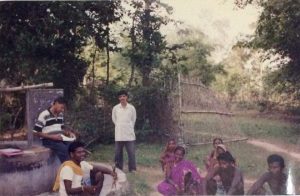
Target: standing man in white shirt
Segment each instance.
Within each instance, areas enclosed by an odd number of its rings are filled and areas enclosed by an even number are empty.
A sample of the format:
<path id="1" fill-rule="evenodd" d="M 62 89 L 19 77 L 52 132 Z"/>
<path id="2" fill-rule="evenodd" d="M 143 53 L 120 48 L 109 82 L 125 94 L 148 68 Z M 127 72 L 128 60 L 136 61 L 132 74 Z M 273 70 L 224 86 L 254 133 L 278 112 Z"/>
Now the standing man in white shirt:
<path id="1" fill-rule="evenodd" d="M 115 125 L 115 159 L 116 167 L 123 170 L 123 147 L 125 146 L 128 156 L 128 168 L 129 172 L 136 172 L 135 147 L 135 141 L 136 139 L 134 129 L 136 118 L 136 111 L 133 105 L 128 103 L 128 94 L 126 90 L 121 90 L 118 94 L 118 98 L 120 103 L 113 107 L 112 114 L 112 120 Z"/>

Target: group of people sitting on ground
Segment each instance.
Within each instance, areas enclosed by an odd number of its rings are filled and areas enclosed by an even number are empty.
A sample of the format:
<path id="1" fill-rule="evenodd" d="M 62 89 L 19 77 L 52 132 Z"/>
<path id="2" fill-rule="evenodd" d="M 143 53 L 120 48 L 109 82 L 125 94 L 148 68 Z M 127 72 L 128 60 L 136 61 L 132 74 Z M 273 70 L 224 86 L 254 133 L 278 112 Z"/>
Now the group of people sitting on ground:
<path id="1" fill-rule="evenodd" d="M 205 158 L 204 162 L 206 170 L 205 175 L 202 175 L 196 165 L 185 159 L 186 152 L 185 148 L 176 144 L 176 140 L 172 139 L 168 141 L 167 145 L 160 158 L 160 162 L 165 176 L 165 180 L 159 184 L 157 188 L 160 193 L 165 196 L 176 195 L 245 195 L 243 175 L 241 171 L 238 167 L 235 159 L 223 143 L 222 138 L 215 138 L 213 141 L 214 150 Z M 280 155 L 272 154 L 267 158 L 268 170 L 251 186 L 246 195 L 282 195 L 287 194 L 286 184 L 287 180 L 287 176 L 284 172 L 285 165 L 284 160 Z"/>

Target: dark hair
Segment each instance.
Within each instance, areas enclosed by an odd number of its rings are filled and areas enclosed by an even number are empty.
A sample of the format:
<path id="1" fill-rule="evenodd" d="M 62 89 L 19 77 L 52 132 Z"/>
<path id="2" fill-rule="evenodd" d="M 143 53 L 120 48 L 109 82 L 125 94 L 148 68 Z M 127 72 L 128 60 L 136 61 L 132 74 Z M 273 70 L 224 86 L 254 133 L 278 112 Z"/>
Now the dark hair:
<path id="1" fill-rule="evenodd" d="M 174 138 L 170 138 L 170 140 L 169 138 L 167 143 L 171 142 L 169 141 L 174 141 L 176 144 L 176 139 Z"/>
<path id="2" fill-rule="evenodd" d="M 177 146 L 174 151 L 175 152 L 179 150 L 183 153 L 184 156 L 185 154 L 185 148 L 181 146 Z"/>
<path id="3" fill-rule="evenodd" d="M 223 140 L 220 138 L 215 138 L 213 139 L 213 143 L 214 145 L 217 140 L 221 141 L 222 145 L 223 144 Z"/>
<path id="4" fill-rule="evenodd" d="M 117 95 L 118 97 L 122 95 L 124 95 L 128 96 L 128 92 L 125 90 L 120 90 Z"/>
<path id="5" fill-rule="evenodd" d="M 235 163 L 235 159 L 233 157 L 230 152 L 227 151 L 223 153 L 219 155 L 218 156 L 217 158 L 219 162 L 221 160 L 228 162 L 229 163 Z"/>
<path id="6" fill-rule="evenodd" d="M 276 162 L 278 162 L 279 163 L 281 168 L 284 168 L 285 166 L 284 160 L 282 156 L 275 154 L 271 154 L 273 155 L 269 155 L 267 159 L 267 163 L 270 164 Z"/>
<path id="7" fill-rule="evenodd" d="M 74 141 L 76 142 L 72 142 L 69 146 L 68 150 L 69 154 L 75 152 L 77 148 L 82 147 L 86 146 L 85 145 L 85 144 L 79 141 Z"/>
<path id="8" fill-rule="evenodd" d="M 66 104 L 67 103 L 64 97 L 60 96 L 61 97 L 56 97 L 58 98 L 54 99 L 53 104 L 57 103 L 62 104 Z"/>

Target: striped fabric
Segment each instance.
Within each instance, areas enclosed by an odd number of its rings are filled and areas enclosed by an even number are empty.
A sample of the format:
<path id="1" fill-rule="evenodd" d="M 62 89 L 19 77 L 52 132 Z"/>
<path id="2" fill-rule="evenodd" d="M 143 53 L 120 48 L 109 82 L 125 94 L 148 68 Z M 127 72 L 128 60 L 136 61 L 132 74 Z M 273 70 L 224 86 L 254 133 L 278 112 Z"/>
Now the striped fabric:
<path id="1" fill-rule="evenodd" d="M 47 109 L 40 113 L 40 114 L 37 121 L 36 122 L 33 131 L 36 132 L 50 133 L 48 134 L 62 132 L 62 126 L 64 123 L 64 121 L 63 114 L 61 113 L 56 117 L 51 113 L 49 109 Z"/>

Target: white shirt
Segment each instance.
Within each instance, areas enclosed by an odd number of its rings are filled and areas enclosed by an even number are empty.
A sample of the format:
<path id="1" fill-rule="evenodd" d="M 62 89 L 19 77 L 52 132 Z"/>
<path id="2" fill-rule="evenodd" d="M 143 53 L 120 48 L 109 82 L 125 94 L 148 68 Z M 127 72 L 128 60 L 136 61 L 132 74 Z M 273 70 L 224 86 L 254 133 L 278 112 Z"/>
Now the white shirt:
<path id="1" fill-rule="evenodd" d="M 64 180 L 68 180 L 72 181 L 72 185 L 71 188 L 77 188 L 82 186 L 83 177 L 87 175 L 89 175 L 90 170 L 94 169 L 93 168 L 93 166 L 87 162 L 85 161 L 81 161 L 80 165 L 82 170 L 83 170 L 84 176 L 81 176 L 74 173 L 71 167 L 67 166 L 65 166 L 61 169 L 60 176 L 60 182 L 59 195 L 62 196 L 68 196 L 68 193 L 67 195 L 65 187 L 64 183 Z"/>
<path id="2" fill-rule="evenodd" d="M 113 107 L 112 114 L 112 121 L 114 122 L 115 126 L 115 141 L 133 141 L 136 139 L 134 131 L 134 127 L 136 119 L 136 111 L 133 105 L 129 104 L 129 103 L 124 107 L 123 107 L 120 102 L 119 104 Z"/>

